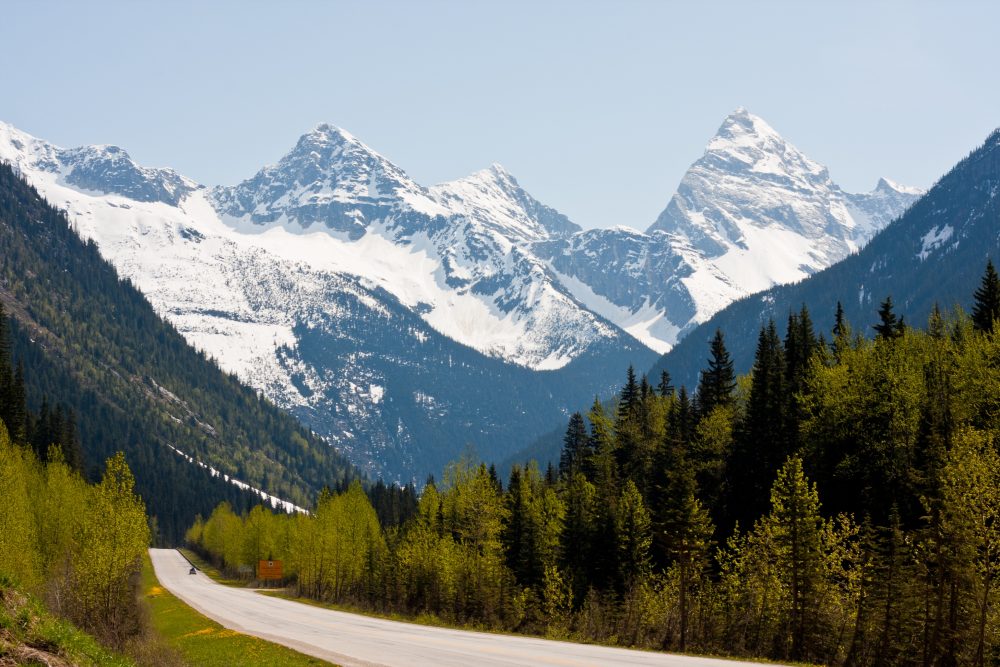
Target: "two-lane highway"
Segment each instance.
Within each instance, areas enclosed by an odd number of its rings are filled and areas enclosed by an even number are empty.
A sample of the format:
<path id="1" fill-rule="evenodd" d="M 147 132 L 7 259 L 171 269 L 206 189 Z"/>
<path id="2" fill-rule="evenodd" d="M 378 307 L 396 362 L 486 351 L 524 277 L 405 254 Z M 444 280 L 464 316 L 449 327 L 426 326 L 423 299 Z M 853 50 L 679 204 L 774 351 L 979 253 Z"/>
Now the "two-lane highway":
<path id="1" fill-rule="evenodd" d="M 428 667 L 571 666 L 735 667 L 746 663 L 571 643 L 534 638 L 429 627 L 330 610 L 260 594 L 251 590 L 220 585 L 202 573 L 189 575 L 190 565 L 177 550 L 150 549 L 152 562 L 161 585 L 189 605 L 228 628 L 290 647 L 303 653 L 346 666 L 369 665 Z"/>

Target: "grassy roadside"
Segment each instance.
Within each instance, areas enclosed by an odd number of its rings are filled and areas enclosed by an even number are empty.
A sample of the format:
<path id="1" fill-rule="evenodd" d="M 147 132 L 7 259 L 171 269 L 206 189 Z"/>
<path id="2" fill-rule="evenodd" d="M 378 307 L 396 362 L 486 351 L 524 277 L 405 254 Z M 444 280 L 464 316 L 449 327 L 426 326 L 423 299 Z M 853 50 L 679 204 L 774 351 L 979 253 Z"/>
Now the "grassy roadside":
<path id="1" fill-rule="evenodd" d="M 268 667 L 279 665 L 292 667 L 329 665 L 330 663 L 297 652 L 291 649 L 251 636 L 227 629 L 191 608 L 160 586 L 147 554 L 144 558 L 142 574 L 142 593 L 149 605 L 152 626 L 167 646 L 179 652 L 185 662 L 194 665 L 210 667 L 231 667 L 235 664 L 247 667 Z"/>
<path id="2" fill-rule="evenodd" d="M 66 621 L 55 618 L 36 599 L 22 593 L 8 582 L 0 581 L 0 665 L 15 664 L 30 664 L 60 666 L 64 665 L 127 667 L 135 665 L 133 661 L 102 646 L 92 637 Z"/>

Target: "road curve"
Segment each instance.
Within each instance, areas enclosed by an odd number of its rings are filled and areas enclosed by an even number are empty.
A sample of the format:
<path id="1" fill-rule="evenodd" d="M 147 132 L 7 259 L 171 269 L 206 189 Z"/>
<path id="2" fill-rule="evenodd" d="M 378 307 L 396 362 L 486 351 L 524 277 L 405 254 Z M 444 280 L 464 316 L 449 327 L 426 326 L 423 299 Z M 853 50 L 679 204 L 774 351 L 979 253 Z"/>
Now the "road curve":
<path id="1" fill-rule="evenodd" d="M 734 667 L 751 663 L 630 650 L 525 637 L 429 627 L 325 609 L 219 584 L 200 572 L 189 575 L 190 564 L 174 549 L 150 549 L 150 556 L 160 584 L 184 602 L 228 628 L 287 646 L 303 653 L 346 666 L 468 667 L 472 665 L 487 667 L 552 665 L 561 667 L 582 666 Z"/>

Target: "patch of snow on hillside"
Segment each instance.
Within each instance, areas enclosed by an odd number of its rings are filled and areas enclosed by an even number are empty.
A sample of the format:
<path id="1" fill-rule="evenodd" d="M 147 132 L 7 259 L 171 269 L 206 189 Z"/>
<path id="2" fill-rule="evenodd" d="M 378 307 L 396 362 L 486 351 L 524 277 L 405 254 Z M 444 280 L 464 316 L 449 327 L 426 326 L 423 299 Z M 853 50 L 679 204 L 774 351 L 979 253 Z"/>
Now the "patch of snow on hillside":
<path id="1" fill-rule="evenodd" d="M 679 330 L 665 315 L 663 311 L 650 305 L 649 300 L 640 308 L 634 311 L 615 304 L 605 297 L 595 293 L 591 287 L 577 278 L 560 273 L 553 268 L 561 283 L 568 288 L 571 294 L 587 308 L 608 320 L 614 322 L 641 343 L 661 354 L 668 352 L 677 341 Z"/>
<path id="2" fill-rule="evenodd" d="M 949 225 L 940 226 L 936 226 L 922 237 L 922 250 L 916 255 L 922 262 L 929 256 L 931 252 L 944 244 L 953 235 L 954 229 Z"/>

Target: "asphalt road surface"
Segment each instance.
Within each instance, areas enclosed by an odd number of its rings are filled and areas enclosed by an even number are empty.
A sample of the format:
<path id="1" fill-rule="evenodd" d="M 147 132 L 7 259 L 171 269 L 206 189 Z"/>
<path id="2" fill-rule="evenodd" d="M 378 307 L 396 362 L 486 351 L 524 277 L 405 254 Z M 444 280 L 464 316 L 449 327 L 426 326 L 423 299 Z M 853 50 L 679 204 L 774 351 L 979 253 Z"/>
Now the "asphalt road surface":
<path id="1" fill-rule="evenodd" d="M 220 585 L 199 571 L 196 575 L 189 575 L 190 564 L 178 551 L 170 549 L 151 549 L 150 554 L 159 583 L 190 606 L 228 628 L 290 647 L 300 652 L 348 667 L 377 665 L 419 667 L 569 666 L 600 666 L 736 667 L 747 663 L 596 646 L 532 638 L 429 627 L 330 610 L 260 594 L 251 590 Z"/>

